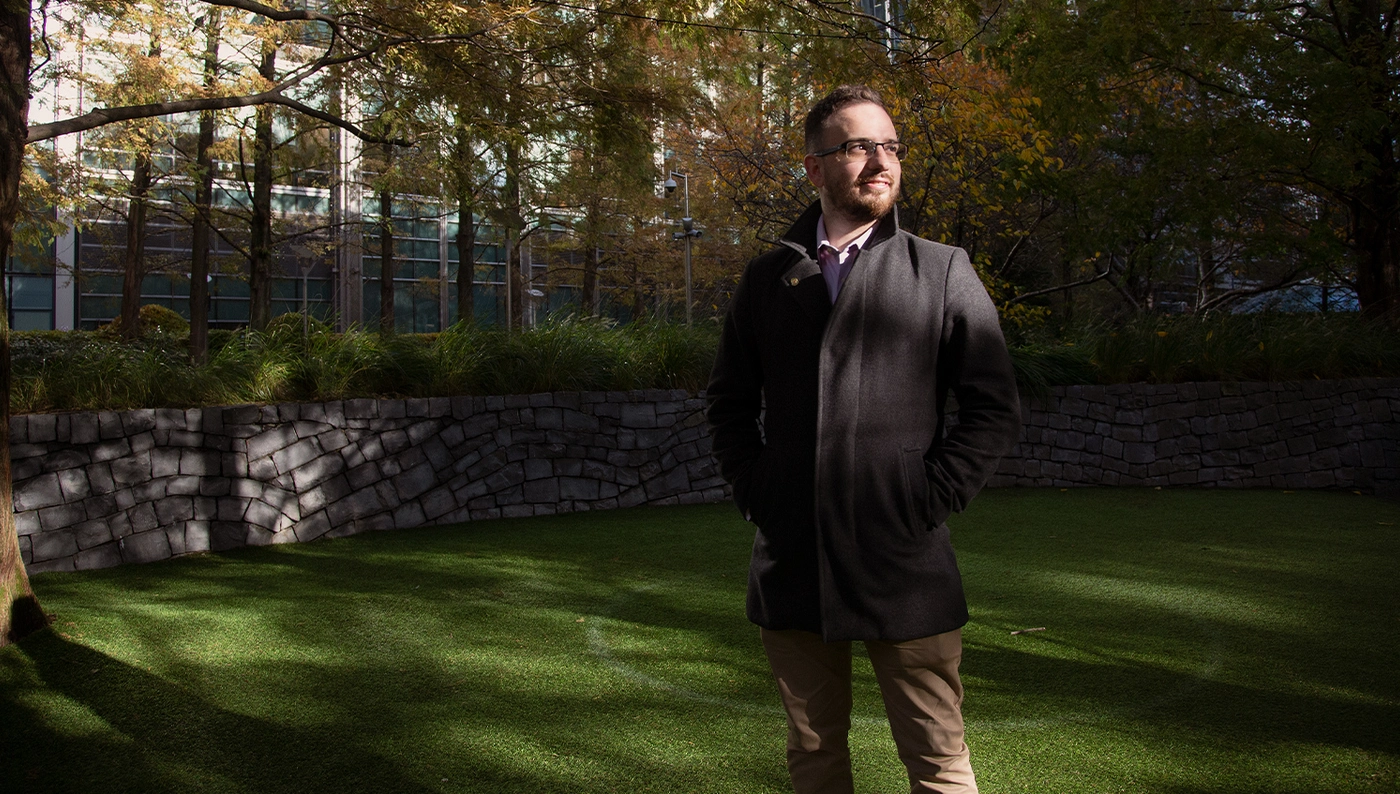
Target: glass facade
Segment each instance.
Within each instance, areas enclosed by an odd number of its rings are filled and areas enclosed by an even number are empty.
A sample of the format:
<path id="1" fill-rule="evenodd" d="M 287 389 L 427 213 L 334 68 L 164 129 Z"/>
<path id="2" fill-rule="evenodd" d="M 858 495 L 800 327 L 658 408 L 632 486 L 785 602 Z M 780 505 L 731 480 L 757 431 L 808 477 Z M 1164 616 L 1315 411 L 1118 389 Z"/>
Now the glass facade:
<path id="1" fill-rule="evenodd" d="M 120 313 L 127 226 L 123 217 L 100 216 L 88 219 L 66 236 L 73 252 L 71 263 L 59 265 L 55 244 L 10 258 L 4 275 L 10 326 L 17 330 L 45 330 L 59 327 L 56 303 L 70 301 L 75 326 L 89 331 L 112 322 Z M 394 219 L 395 328 L 401 332 L 433 332 L 457 321 L 458 223 L 455 213 L 444 214 L 434 205 L 406 202 L 396 203 Z M 272 316 L 305 311 L 325 321 L 334 322 L 339 280 L 329 230 L 324 228 L 329 207 L 328 191 L 302 188 L 274 193 L 274 209 L 280 212 L 279 227 L 289 227 L 299 220 L 306 233 L 284 240 L 273 252 Z M 141 303 L 165 306 L 189 318 L 191 233 L 188 224 L 155 211 L 147 223 Z M 246 252 L 247 227 L 211 235 L 208 319 L 212 328 L 236 328 L 248 324 L 250 304 Z M 500 231 L 478 219 L 473 307 L 476 322 L 485 326 L 505 322 L 505 252 Z M 380 270 L 379 218 L 369 215 L 360 224 L 361 235 L 355 251 L 361 258 L 363 317 L 366 328 L 379 326 Z M 569 300 L 569 289 L 549 289 L 542 308 L 553 309 Z M 218 196 L 223 206 L 240 206 L 247 198 L 227 189 Z M 544 263 L 533 265 L 536 284 L 546 287 Z"/>

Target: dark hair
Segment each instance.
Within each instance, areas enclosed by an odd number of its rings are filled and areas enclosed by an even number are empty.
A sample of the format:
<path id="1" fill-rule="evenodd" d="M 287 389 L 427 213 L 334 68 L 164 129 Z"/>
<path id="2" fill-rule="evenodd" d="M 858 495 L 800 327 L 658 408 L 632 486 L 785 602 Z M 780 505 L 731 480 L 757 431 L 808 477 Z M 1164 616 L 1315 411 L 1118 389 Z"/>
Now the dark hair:
<path id="1" fill-rule="evenodd" d="M 848 106 L 865 103 L 874 104 L 889 113 L 879 92 L 869 86 L 857 84 L 845 84 L 837 87 L 811 109 L 807 115 L 804 124 L 804 144 L 807 152 L 816 151 L 819 147 L 824 125 L 831 116 Z"/>

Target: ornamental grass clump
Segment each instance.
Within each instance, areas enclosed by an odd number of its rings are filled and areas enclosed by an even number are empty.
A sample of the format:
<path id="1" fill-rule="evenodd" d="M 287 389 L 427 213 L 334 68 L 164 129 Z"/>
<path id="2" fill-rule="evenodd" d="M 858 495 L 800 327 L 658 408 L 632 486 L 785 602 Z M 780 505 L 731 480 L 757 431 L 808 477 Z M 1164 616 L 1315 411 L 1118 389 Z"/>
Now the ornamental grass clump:
<path id="1" fill-rule="evenodd" d="M 1382 322 L 1354 315 L 1304 315 L 1258 314 L 1254 315 L 1147 316 L 1122 324 L 1089 326 L 1072 332 L 1078 347 L 1087 349 L 1099 383 L 1222 381 L 1280 381 L 1400 375 L 1400 334 Z"/>
<path id="2" fill-rule="evenodd" d="M 113 331 L 12 333 L 12 406 L 15 413 L 332 400 L 362 397 L 424 397 L 657 388 L 697 390 L 705 388 L 718 344 L 719 327 L 708 320 L 689 326 L 652 320 L 623 325 L 607 319 L 560 315 L 524 332 L 457 324 L 438 334 L 385 335 L 361 328 L 339 333 L 323 322 L 293 314 L 276 318 L 266 329 L 211 332 L 209 363 L 199 367 L 189 362 L 187 337 L 170 323 L 148 323 L 137 340 L 123 340 Z M 1146 316 L 1124 322 L 1083 325 L 1049 336 L 1012 338 L 1011 352 L 1019 386 L 1027 397 L 1044 397 L 1057 385 L 1208 381 L 1280 381 L 1357 377 L 1400 377 L 1400 333 L 1382 323 L 1351 315 L 1262 315 Z"/>
<path id="3" fill-rule="evenodd" d="M 12 399 L 15 412 L 115 409 L 334 400 L 361 397 L 423 397 L 646 388 L 704 388 L 718 339 L 713 325 L 687 327 L 655 322 L 623 326 L 609 320 L 564 316 L 523 332 L 458 324 L 439 334 L 384 335 L 359 328 L 337 333 L 325 323 L 293 314 L 276 318 L 262 332 L 248 329 L 211 335 L 209 363 L 198 367 L 188 360 L 187 338 L 155 330 L 136 340 L 123 340 L 108 331 L 19 333 L 13 335 Z"/>

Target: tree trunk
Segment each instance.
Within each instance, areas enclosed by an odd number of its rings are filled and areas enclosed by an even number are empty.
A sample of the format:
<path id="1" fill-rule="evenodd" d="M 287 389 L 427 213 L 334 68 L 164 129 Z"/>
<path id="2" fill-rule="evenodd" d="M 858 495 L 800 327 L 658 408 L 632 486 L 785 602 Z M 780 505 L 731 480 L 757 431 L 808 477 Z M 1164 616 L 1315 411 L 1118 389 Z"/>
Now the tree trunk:
<path id="1" fill-rule="evenodd" d="M 192 223 L 192 252 L 190 276 L 190 357 L 194 364 L 206 364 L 208 349 L 208 265 L 211 224 L 210 216 L 214 175 L 211 149 L 213 145 L 216 119 L 213 110 L 200 113 L 196 160 L 195 216 Z M 217 62 L 220 37 L 220 9 L 212 6 L 206 16 L 206 49 L 203 63 L 205 88 L 211 92 L 217 80 Z"/>
<path id="2" fill-rule="evenodd" d="M 458 291 L 457 299 L 458 321 L 467 324 L 475 323 L 474 310 L 475 258 L 476 223 L 472 204 L 469 197 L 459 193 L 458 200 L 459 227 L 456 239 L 459 255 L 459 269 L 457 281 Z"/>
<path id="3" fill-rule="evenodd" d="M 475 322 L 474 311 L 475 257 L 476 224 L 474 210 L 474 193 L 472 186 L 474 151 L 470 136 L 459 117 L 456 146 L 456 201 L 458 209 L 459 226 L 456 238 L 459 260 L 457 305 L 459 322 L 470 325 Z"/>
<path id="4" fill-rule="evenodd" d="M 265 329 L 271 318 L 272 264 L 272 216 L 271 199 L 273 176 L 273 115 L 271 105 L 261 105 L 256 110 L 254 153 L 254 173 L 250 235 L 250 265 L 249 280 L 250 302 L 250 327 L 259 330 Z M 269 83 L 276 78 L 275 66 L 276 47 L 268 43 L 263 52 L 258 73 Z"/>
<path id="5" fill-rule="evenodd" d="M 12 245 L 14 224 L 19 210 L 19 184 L 27 135 L 28 75 L 31 59 L 29 4 L 8 0 L 0 10 L 0 103 L 0 255 L 8 258 Z M 11 507 L 13 500 L 9 449 L 10 403 L 10 356 L 8 311 L 4 303 L 4 292 L 0 289 L 0 507 L 0 571 L 0 645 L 10 644 L 45 626 L 48 622 L 31 588 L 23 562 Z"/>
<path id="6" fill-rule="evenodd" d="M 581 242 L 587 249 L 584 259 L 581 282 L 580 311 L 582 315 L 593 316 L 597 315 L 597 278 L 601 256 L 602 228 L 602 217 L 603 209 L 599 197 L 595 195 L 587 202 L 586 216 L 584 222 L 586 231 Z"/>
<path id="7" fill-rule="evenodd" d="M 1345 43 L 1346 62 L 1355 76 L 1351 89 L 1364 93 L 1369 118 L 1352 122 L 1352 135 L 1356 136 L 1355 184 L 1345 200 L 1350 214 L 1350 237 L 1357 259 L 1357 294 L 1364 312 L 1400 326 L 1400 165 L 1397 161 L 1396 138 L 1400 117 L 1393 98 L 1400 87 L 1392 67 L 1397 45 L 1384 31 L 1382 19 L 1390 12 L 1383 4 L 1373 1 L 1339 3 L 1333 17 L 1341 41 Z"/>
<path id="8" fill-rule="evenodd" d="M 388 172 L 392 166 L 393 148 L 391 144 L 384 144 L 385 172 L 381 177 L 384 181 L 378 193 L 378 200 L 380 220 L 380 262 L 381 266 L 380 283 L 380 325 L 381 333 L 391 335 L 396 331 L 394 274 L 395 268 L 394 236 L 392 212 L 393 206 L 393 195 L 388 184 Z"/>
<path id="9" fill-rule="evenodd" d="M 517 144 L 512 141 L 506 145 L 505 192 L 507 206 L 507 219 L 505 232 L 507 240 L 506 274 L 505 281 L 507 285 L 507 327 L 523 328 L 524 310 L 524 281 L 522 277 L 520 247 L 523 229 L 522 204 L 520 175 L 522 155 Z"/>
<path id="10" fill-rule="evenodd" d="M 139 333 L 139 311 L 141 303 L 141 289 L 145 273 L 144 253 L 148 196 L 152 180 L 152 165 L 149 151 L 142 151 L 136 155 L 127 212 L 127 231 L 123 265 L 123 282 L 119 325 L 122 336 L 127 339 L 135 339 Z"/>
<path id="11" fill-rule="evenodd" d="M 601 256 L 601 249 L 596 243 L 591 245 L 585 257 L 583 270 L 581 296 L 580 300 L 582 313 L 589 316 L 598 316 L 597 278 Z"/>

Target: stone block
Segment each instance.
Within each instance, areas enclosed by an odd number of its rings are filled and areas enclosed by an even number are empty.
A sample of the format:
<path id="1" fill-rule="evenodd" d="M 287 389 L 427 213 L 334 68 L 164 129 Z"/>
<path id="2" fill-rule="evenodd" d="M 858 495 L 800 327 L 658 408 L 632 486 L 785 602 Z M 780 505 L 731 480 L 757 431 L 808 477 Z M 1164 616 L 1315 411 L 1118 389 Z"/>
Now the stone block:
<path id="1" fill-rule="evenodd" d="M 524 472 L 526 480 L 534 480 L 552 476 L 554 472 L 554 467 L 550 460 L 534 458 L 530 458 L 523 461 Z"/>
<path id="2" fill-rule="evenodd" d="M 295 526 L 294 531 L 298 540 L 304 542 L 318 538 L 330 531 L 331 525 L 326 511 L 319 511 L 304 518 Z"/>
<path id="3" fill-rule="evenodd" d="M 437 477 L 431 465 L 426 461 L 395 477 L 391 481 L 400 501 L 406 501 L 415 499 L 437 484 Z"/>
<path id="4" fill-rule="evenodd" d="M 1311 434 L 1289 438 L 1286 443 L 1289 454 L 1297 456 L 1311 454 L 1317 450 L 1317 445 Z"/>
<path id="5" fill-rule="evenodd" d="M 216 521 L 208 523 L 208 551 L 224 551 L 243 547 L 247 545 L 247 530 L 246 525 L 239 521 Z M 190 545 L 187 532 L 187 549 Z"/>
<path id="6" fill-rule="evenodd" d="M 249 460 L 267 457 L 297 442 L 297 435 L 291 426 L 279 425 L 263 431 L 248 439 L 246 449 Z"/>
<path id="7" fill-rule="evenodd" d="M 151 409 L 121 411 L 119 418 L 123 433 L 129 437 L 150 432 L 156 428 L 155 411 Z"/>
<path id="8" fill-rule="evenodd" d="M 367 462 L 345 471 L 345 476 L 350 486 L 356 490 L 369 487 L 385 477 L 381 472 L 378 464 L 374 462 Z"/>
<path id="9" fill-rule="evenodd" d="M 1156 459 L 1156 452 L 1153 444 L 1143 443 L 1128 443 L 1124 445 L 1123 454 L 1123 459 L 1132 464 L 1146 464 L 1150 463 Z"/>
<path id="10" fill-rule="evenodd" d="M 394 529 L 409 529 L 423 526 L 427 520 L 422 507 L 415 501 L 401 505 L 392 512 L 393 525 Z"/>
<path id="11" fill-rule="evenodd" d="M 179 460 L 177 470 L 180 475 L 185 475 L 205 477 L 219 475 L 222 470 L 222 453 L 215 451 L 200 449 L 184 449 L 179 451 Z"/>
<path id="12" fill-rule="evenodd" d="M 310 462 L 321 456 L 322 452 L 315 438 L 307 438 L 297 441 L 289 446 L 274 453 L 272 457 L 273 462 L 279 474 L 286 474 L 305 464 Z"/>
<path id="13" fill-rule="evenodd" d="M 151 462 L 151 477 L 167 477 L 179 473 L 181 450 L 172 448 L 162 448 L 154 448 L 149 454 Z"/>
<path id="14" fill-rule="evenodd" d="M 152 562 L 170 558 L 172 554 L 168 537 L 164 530 L 153 529 L 148 531 L 140 532 L 121 539 L 119 545 L 123 561 L 127 563 L 139 563 Z"/>
<path id="15" fill-rule="evenodd" d="M 45 533 L 60 529 L 72 527 L 87 519 L 86 510 L 80 502 L 71 504 L 62 504 L 42 509 L 38 511 L 39 522 Z"/>
<path id="16" fill-rule="evenodd" d="M 382 446 L 385 455 L 395 455 L 407 449 L 411 446 L 409 437 L 407 433 L 401 430 L 389 430 L 380 434 L 379 438 L 379 442 Z"/>
<path id="17" fill-rule="evenodd" d="M 93 570 L 114 567 L 123 563 L 121 550 L 117 542 L 109 542 L 103 545 L 80 551 L 74 556 L 74 566 L 76 570 Z"/>
<path id="18" fill-rule="evenodd" d="M 112 476 L 115 484 L 121 486 L 129 486 L 133 484 L 149 481 L 151 477 L 151 456 L 149 452 L 132 453 L 122 458 L 113 460 L 110 464 Z"/>
<path id="19" fill-rule="evenodd" d="M 560 489 L 559 480 L 553 477 L 546 479 L 526 481 L 523 486 L 524 501 L 537 504 L 558 502 L 560 498 Z"/>
<path id="20" fill-rule="evenodd" d="M 647 495 L 645 489 L 639 486 L 623 491 L 619 496 L 617 500 L 618 506 L 623 508 L 639 506 L 647 501 Z"/>
<path id="21" fill-rule="evenodd" d="M 194 500 L 187 496 L 165 497 L 156 503 L 156 514 L 160 526 L 169 526 L 195 518 Z"/>
<path id="22" fill-rule="evenodd" d="M 597 480 L 574 477 L 559 477 L 558 482 L 558 495 L 560 499 L 573 501 L 578 500 L 592 501 L 600 498 L 600 484 Z"/>
<path id="23" fill-rule="evenodd" d="M 426 521 L 436 520 L 457 508 L 458 504 L 450 488 L 446 486 L 440 486 L 423 495 L 419 501 Z"/>
<path id="24" fill-rule="evenodd" d="M 263 482 L 269 482 L 274 480 L 280 475 L 271 457 L 252 458 L 248 459 L 248 469 L 247 478 Z"/>
<path id="25" fill-rule="evenodd" d="M 484 478 L 485 483 L 488 489 L 493 492 L 502 491 L 510 487 L 524 482 L 525 478 L 523 464 L 518 462 L 507 464 Z"/>
<path id="26" fill-rule="evenodd" d="M 455 458 L 447 447 L 437 436 L 429 439 L 418 448 L 435 471 L 448 471 L 455 461 Z"/>
<path id="27" fill-rule="evenodd" d="M 339 454 L 327 454 L 309 462 L 293 471 L 292 476 L 295 488 L 299 493 L 308 490 L 335 476 L 345 470 L 345 461 Z"/>
<path id="28" fill-rule="evenodd" d="M 155 529 L 160 525 L 153 504 L 149 502 L 143 502 L 127 510 L 124 514 L 129 520 L 131 533 L 140 533 Z"/>
<path id="29" fill-rule="evenodd" d="M 58 441 L 57 432 L 57 416 L 52 414 L 35 414 L 28 417 L 28 424 L 27 439 L 22 443 L 35 444 L 41 444 L 54 442 Z"/>
<path id="30" fill-rule="evenodd" d="M 621 406 L 620 415 L 620 423 L 622 427 L 646 429 L 658 427 L 655 406 L 649 403 L 625 403 Z"/>
<path id="31" fill-rule="evenodd" d="M 72 531 L 78 547 L 85 550 L 114 540 L 111 523 L 104 519 L 96 519 L 82 522 L 73 527 Z"/>
<path id="32" fill-rule="evenodd" d="M 70 415 L 70 423 L 69 442 L 73 444 L 96 444 L 100 439 L 100 427 L 97 415 L 90 412 L 82 412 Z M 28 439 L 19 439 L 20 443 L 25 443 Z"/>
<path id="33" fill-rule="evenodd" d="M 30 536 L 31 557 L 34 562 L 41 562 L 70 557 L 78 552 L 79 548 L 75 530 L 65 529 L 66 530 L 46 531 Z"/>
<path id="34" fill-rule="evenodd" d="M 167 496 L 168 479 L 157 479 L 134 485 L 131 490 L 137 502 L 152 502 Z"/>
<path id="35" fill-rule="evenodd" d="M 254 499 L 249 502 L 243 517 L 246 522 L 254 526 L 270 529 L 275 528 L 279 522 L 282 514 L 279 509 L 260 500 Z"/>
<path id="36" fill-rule="evenodd" d="M 50 473 L 41 475 L 15 486 L 13 496 L 13 509 L 18 512 L 31 511 L 60 504 L 64 501 L 62 490 L 57 474 Z"/>
<path id="37" fill-rule="evenodd" d="M 417 445 L 421 444 L 438 433 L 440 426 L 438 422 L 433 420 L 416 421 L 405 429 L 411 445 Z"/>
<path id="38" fill-rule="evenodd" d="M 25 459 L 12 460 L 11 471 L 12 482 L 18 482 L 30 479 L 44 472 L 44 457 L 33 457 Z"/>
<path id="39" fill-rule="evenodd" d="M 187 532 L 186 522 L 180 522 L 178 525 L 165 528 L 165 533 L 170 546 L 172 556 L 180 556 L 188 553 L 186 542 Z"/>

